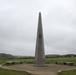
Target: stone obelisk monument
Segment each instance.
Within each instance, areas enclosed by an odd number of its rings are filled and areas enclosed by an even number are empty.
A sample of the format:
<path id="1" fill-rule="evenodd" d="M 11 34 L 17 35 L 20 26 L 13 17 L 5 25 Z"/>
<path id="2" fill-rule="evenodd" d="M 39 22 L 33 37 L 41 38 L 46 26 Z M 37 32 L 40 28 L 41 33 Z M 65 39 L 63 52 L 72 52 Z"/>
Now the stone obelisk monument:
<path id="1" fill-rule="evenodd" d="M 36 44 L 35 57 L 35 66 L 40 67 L 46 66 L 45 65 L 45 57 L 44 44 L 43 32 L 42 25 L 41 13 L 39 12 L 38 27 L 37 34 Z"/>

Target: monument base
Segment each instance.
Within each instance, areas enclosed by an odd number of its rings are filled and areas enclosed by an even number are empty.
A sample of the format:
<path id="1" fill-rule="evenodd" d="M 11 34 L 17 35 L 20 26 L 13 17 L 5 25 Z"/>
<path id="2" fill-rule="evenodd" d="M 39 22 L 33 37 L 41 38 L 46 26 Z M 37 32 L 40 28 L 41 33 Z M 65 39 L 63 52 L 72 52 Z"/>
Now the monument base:
<path id="1" fill-rule="evenodd" d="M 46 64 L 42 66 L 40 65 L 33 65 L 36 67 L 46 67 L 47 65 Z"/>

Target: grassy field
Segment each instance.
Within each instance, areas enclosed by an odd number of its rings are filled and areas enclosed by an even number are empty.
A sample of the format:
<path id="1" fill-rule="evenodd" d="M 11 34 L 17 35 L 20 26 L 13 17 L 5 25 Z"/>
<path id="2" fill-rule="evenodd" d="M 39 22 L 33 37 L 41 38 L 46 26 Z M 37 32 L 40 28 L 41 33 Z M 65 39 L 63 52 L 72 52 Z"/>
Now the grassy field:
<path id="1" fill-rule="evenodd" d="M 68 71 L 63 71 L 57 74 L 60 75 L 76 75 L 76 70 L 70 70 Z"/>
<path id="2" fill-rule="evenodd" d="M 56 58 L 46 58 L 46 63 L 53 63 L 57 61 L 62 62 L 74 62 L 76 65 L 76 58 L 74 57 L 75 58 L 67 57 L 60 57 Z"/>
<path id="3" fill-rule="evenodd" d="M 51 58 L 46 58 L 46 63 L 49 64 L 57 62 L 55 61 L 64 62 L 64 61 L 67 62 L 74 62 L 75 65 L 76 63 L 76 58 L 74 57 L 75 58 L 67 57 L 49 57 Z M 28 63 L 29 65 L 29 63 L 33 64 L 34 62 L 34 58 L 12 58 L 14 59 L 6 58 L 2 58 L 4 59 L 0 59 L 0 64 L 3 64 L 7 61 L 23 61 L 24 63 Z M 3 69 L 0 68 L 0 75 L 31 75 L 25 72 L 11 71 Z M 69 71 L 64 71 L 58 74 L 59 75 L 76 75 L 76 70 L 73 70 Z"/>
<path id="4" fill-rule="evenodd" d="M 12 70 L 8 70 L 0 68 L 0 75 L 31 75 L 31 74 L 24 72 Z"/>
<path id="5" fill-rule="evenodd" d="M 54 57 L 49 57 L 51 58 L 46 58 L 46 62 L 47 64 L 57 62 L 55 61 L 66 62 L 74 62 L 76 65 L 76 58 L 74 57 L 75 58 L 67 57 L 56 57 L 58 58 Z M 7 58 L 2 58 L 4 59 L 0 59 L 0 64 L 2 64 L 6 62 L 7 61 L 23 61 L 25 63 L 34 63 L 34 58 L 15 58 L 11 59 Z"/>
<path id="6" fill-rule="evenodd" d="M 26 59 L 18 58 L 20 59 L 16 58 L 12 59 L 6 58 L 2 58 L 4 59 L 0 59 L 0 64 L 3 64 L 7 61 L 23 61 L 25 63 L 34 63 L 34 59 Z"/>

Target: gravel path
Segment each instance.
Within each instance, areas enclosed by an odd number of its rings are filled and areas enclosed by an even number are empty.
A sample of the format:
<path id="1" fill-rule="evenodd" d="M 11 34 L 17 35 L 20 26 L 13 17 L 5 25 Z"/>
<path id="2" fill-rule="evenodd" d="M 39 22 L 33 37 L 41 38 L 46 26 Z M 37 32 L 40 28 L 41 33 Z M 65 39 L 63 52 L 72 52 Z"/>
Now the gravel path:
<path id="1" fill-rule="evenodd" d="M 76 66 L 69 66 L 61 65 L 51 64 L 47 64 L 46 67 L 36 67 L 32 64 L 16 64 L 18 65 L 7 66 L 3 66 L 4 68 L 11 69 L 19 70 L 23 71 L 27 71 L 35 75 L 57 75 L 58 71 L 60 70 L 64 70 L 67 69 L 65 70 L 76 68 Z"/>

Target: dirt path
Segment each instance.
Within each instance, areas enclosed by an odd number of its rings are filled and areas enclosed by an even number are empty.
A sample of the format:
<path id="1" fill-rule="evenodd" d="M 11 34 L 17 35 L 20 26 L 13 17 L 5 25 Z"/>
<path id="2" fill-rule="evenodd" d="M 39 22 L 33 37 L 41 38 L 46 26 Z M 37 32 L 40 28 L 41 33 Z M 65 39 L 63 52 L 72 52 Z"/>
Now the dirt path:
<path id="1" fill-rule="evenodd" d="M 32 64 L 22 64 L 20 65 L 19 63 L 18 65 L 6 66 L 4 66 L 5 68 L 18 70 L 27 71 L 35 75 L 57 75 L 58 71 L 60 70 L 71 69 L 76 68 L 76 66 L 71 66 L 59 65 L 53 64 L 49 64 L 45 67 L 36 67 Z"/>

